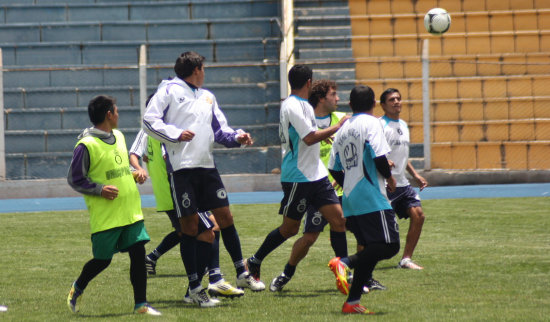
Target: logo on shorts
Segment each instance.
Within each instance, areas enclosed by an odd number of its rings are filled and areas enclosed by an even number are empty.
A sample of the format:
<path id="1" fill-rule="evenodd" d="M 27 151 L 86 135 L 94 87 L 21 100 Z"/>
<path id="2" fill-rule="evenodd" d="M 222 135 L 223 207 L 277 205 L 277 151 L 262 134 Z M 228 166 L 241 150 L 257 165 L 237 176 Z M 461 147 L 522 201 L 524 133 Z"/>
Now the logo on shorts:
<path id="1" fill-rule="evenodd" d="M 306 205 L 306 199 L 301 199 L 298 205 L 297 206 L 297 211 L 301 213 L 305 212 L 307 206 Z"/>
<path id="2" fill-rule="evenodd" d="M 315 212 L 312 219 L 312 224 L 317 226 L 321 224 L 322 222 L 322 214 L 319 212 Z"/>
<path id="3" fill-rule="evenodd" d="M 216 194 L 219 199 L 225 199 L 227 198 L 227 194 L 226 190 L 222 188 L 222 189 L 217 190 Z"/>
<path id="4" fill-rule="evenodd" d="M 188 208 L 191 204 L 191 201 L 188 194 L 187 193 L 183 193 L 181 199 L 182 197 L 182 199 L 181 203 L 184 208 Z"/>

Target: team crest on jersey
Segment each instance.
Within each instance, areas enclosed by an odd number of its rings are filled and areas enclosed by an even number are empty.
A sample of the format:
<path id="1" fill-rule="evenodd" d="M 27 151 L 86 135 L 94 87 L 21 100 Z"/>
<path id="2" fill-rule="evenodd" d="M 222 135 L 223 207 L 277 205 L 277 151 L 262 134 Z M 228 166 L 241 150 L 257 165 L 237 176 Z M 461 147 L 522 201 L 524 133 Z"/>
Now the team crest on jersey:
<path id="1" fill-rule="evenodd" d="M 119 166 L 122 162 L 122 158 L 118 153 L 118 151 L 115 151 L 115 157 L 114 155 L 115 161 Z"/>
<path id="2" fill-rule="evenodd" d="M 185 101 L 185 97 L 180 97 L 179 99 L 178 97 L 178 102 L 181 103 L 183 103 Z"/>
<path id="3" fill-rule="evenodd" d="M 320 225 L 322 222 L 322 214 L 318 211 L 314 213 L 312 220 L 312 224 L 316 226 Z"/>
<path id="4" fill-rule="evenodd" d="M 301 213 L 305 212 L 307 206 L 306 205 L 306 199 L 304 198 L 303 200 L 302 198 L 297 206 L 297 211 Z"/>
<path id="5" fill-rule="evenodd" d="M 191 201 L 189 197 L 188 193 L 184 193 L 183 195 L 182 193 L 182 199 L 181 203 L 184 208 L 188 208 L 191 204 Z"/>
<path id="6" fill-rule="evenodd" d="M 351 143 L 344 148 L 344 156 L 347 170 L 351 169 L 352 167 L 356 167 L 358 163 L 358 159 L 357 150 L 356 146 L 352 143 Z"/>
<path id="7" fill-rule="evenodd" d="M 219 199 L 225 199 L 227 198 L 227 194 L 226 190 L 222 188 L 222 189 L 217 190 L 216 194 Z"/>
<path id="8" fill-rule="evenodd" d="M 403 135 L 403 130 L 402 132 L 401 128 L 397 128 L 397 132 L 399 135 Z"/>
<path id="9" fill-rule="evenodd" d="M 203 99 L 209 104 L 211 105 L 213 102 L 212 98 L 208 96 L 205 96 Z"/>

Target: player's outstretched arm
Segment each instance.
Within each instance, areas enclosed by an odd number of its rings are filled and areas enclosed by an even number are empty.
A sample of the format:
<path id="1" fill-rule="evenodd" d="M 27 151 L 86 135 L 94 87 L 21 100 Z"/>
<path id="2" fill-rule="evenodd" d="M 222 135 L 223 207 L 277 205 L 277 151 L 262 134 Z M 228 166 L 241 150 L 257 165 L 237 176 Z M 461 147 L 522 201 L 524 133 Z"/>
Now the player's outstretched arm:
<path id="1" fill-rule="evenodd" d="M 417 173 L 415 169 L 412 165 L 410 161 L 409 161 L 406 168 L 409 173 L 416 181 L 421 191 L 426 187 L 428 186 L 428 183 L 426 179 L 425 179 Z"/>

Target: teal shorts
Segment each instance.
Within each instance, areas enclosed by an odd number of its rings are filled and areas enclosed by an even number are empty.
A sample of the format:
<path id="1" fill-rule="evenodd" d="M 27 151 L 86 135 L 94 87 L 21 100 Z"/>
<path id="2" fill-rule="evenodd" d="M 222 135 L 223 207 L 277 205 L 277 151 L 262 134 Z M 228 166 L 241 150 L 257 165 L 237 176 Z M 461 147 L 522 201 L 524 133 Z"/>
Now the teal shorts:
<path id="1" fill-rule="evenodd" d="M 132 246 L 137 243 L 141 243 L 144 244 L 151 240 L 145 228 L 143 220 L 133 224 L 121 227 L 119 227 L 96 233 L 91 236 L 93 256 L 96 259 L 107 260 L 112 259 L 113 255 L 119 252 L 125 252 Z"/>

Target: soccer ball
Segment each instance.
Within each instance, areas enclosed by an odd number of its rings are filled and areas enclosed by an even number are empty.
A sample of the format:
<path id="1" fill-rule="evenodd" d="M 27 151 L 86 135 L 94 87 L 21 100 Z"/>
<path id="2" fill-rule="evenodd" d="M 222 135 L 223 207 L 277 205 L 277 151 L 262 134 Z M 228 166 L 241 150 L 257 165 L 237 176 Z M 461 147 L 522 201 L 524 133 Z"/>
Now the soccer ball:
<path id="1" fill-rule="evenodd" d="M 445 9 L 439 8 L 433 8 L 427 12 L 424 18 L 424 24 L 427 31 L 435 35 L 440 35 L 444 33 L 449 30 L 451 23 L 451 17 Z"/>

